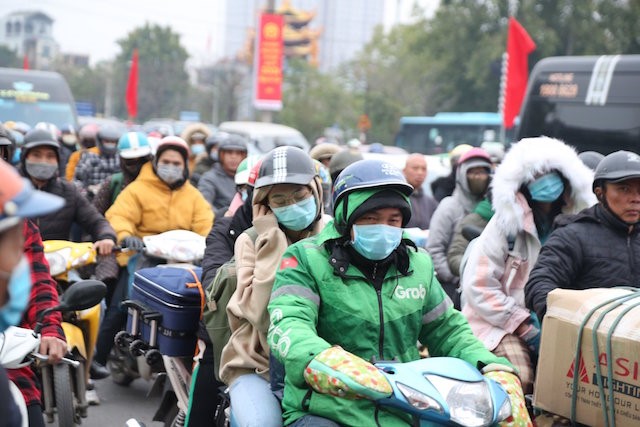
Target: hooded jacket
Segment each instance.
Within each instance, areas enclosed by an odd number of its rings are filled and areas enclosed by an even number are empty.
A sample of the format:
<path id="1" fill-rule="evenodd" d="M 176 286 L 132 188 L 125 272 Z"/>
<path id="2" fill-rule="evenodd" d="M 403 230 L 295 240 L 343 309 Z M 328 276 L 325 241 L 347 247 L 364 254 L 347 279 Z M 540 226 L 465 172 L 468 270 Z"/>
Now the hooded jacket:
<path id="1" fill-rule="evenodd" d="M 275 216 L 269 209 L 264 214 L 269 186 L 254 190 L 253 202 L 253 225 L 258 235 L 254 241 L 247 233 L 243 233 L 236 239 L 234 251 L 237 273 L 237 287 L 227 306 L 231 337 L 222 352 L 220 367 L 220 378 L 229 386 L 239 375 L 257 373 L 269 381 L 269 347 L 267 343 L 267 331 L 269 327 L 269 317 L 267 309 L 275 276 L 283 254 L 291 242 L 279 225 Z M 316 176 L 309 184 L 316 202 L 317 216 L 308 232 L 308 236 L 317 235 L 324 226 L 322 207 L 322 194 L 320 178 Z"/>
<path id="2" fill-rule="evenodd" d="M 199 132 L 205 135 L 205 138 L 211 135 L 211 130 L 205 124 L 201 123 L 193 123 L 185 127 L 180 136 L 191 148 L 191 139 L 192 135 Z M 189 160 L 189 170 L 192 174 L 194 173 L 196 164 L 198 160 L 204 157 L 208 157 L 206 153 L 201 153 L 203 154 L 197 155 L 191 154 Z"/>
<path id="3" fill-rule="evenodd" d="M 198 189 L 209 203 L 213 209 L 216 216 L 221 217 L 225 214 L 232 200 L 236 193 L 236 186 L 234 176 L 231 176 L 224 171 L 220 163 L 215 163 L 212 168 L 201 176 L 198 185 Z"/>
<path id="4" fill-rule="evenodd" d="M 320 234 L 290 246 L 285 253 L 277 273 L 269 307 L 272 325 L 269 330 L 269 342 L 274 356 L 284 363 L 286 372 L 284 395 L 282 403 L 285 426 L 308 414 L 335 420 L 343 425 L 360 426 L 412 426 L 411 419 L 401 414 L 377 408 L 373 402 L 366 400 L 349 400 L 314 392 L 304 380 L 303 373 L 312 359 L 327 348 L 337 345 L 364 359 L 411 361 L 419 359 L 417 341 L 427 345 L 430 355 L 458 357 L 480 368 L 489 363 L 509 364 L 505 359 L 494 356 L 473 335 L 464 317 L 456 311 L 435 277 L 431 259 L 424 250 L 418 249 L 405 238 L 395 251 L 385 259 L 377 262 L 360 260 L 348 245 L 341 250 L 345 238 L 336 228 L 331 221 Z M 350 192 L 346 218 L 340 218 L 343 211 L 338 204 L 336 221 L 342 224 L 348 223 L 353 213 L 367 200 L 365 194 L 371 197 L 376 192 L 366 190 Z"/>
<path id="5" fill-rule="evenodd" d="M 456 284 L 458 274 L 451 271 L 447 259 L 447 254 L 453 235 L 456 226 L 461 219 L 475 208 L 476 204 L 482 200 L 485 195 L 475 195 L 471 193 L 467 178 L 467 171 L 474 158 L 457 166 L 456 177 L 456 187 L 451 196 L 445 198 L 440 202 L 431 219 L 427 250 L 431 256 L 439 282 L 445 284 Z"/>
<path id="6" fill-rule="evenodd" d="M 198 191 L 188 182 L 173 190 L 154 173 L 151 162 L 147 162 L 142 168 L 138 177 L 121 192 L 115 202 L 106 213 L 106 217 L 116 231 L 119 241 L 129 236 L 142 237 L 176 229 L 189 230 L 204 236 L 208 234 L 213 224 L 214 216 L 209 205 Z"/>
<path id="7" fill-rule="evenodd" d="M 542 319 L 546 311 L 547 294 L 556 288 L 575 289 L 584 289 L 600 287 L 631 286 L 636 287 L 640 286 L 640 229 L 637 224 L 632 227 L 622 221 L 601 205 L 597 204 L 575 215 L 556 222 L 556 227 L 542 249 L 525 288 L 526 305 Z"/>
<path id="8" fill-rule="evenodd" d="M 580 161 L 574 149 L 557 140 L 545 137 L 523 139 L 512 147 L 495 173 L 492 183 L 493 206 L 495 213 L 473 247 L 465 267 L 461 285 L 465 304 L 462 310 L 477 337 L 491 350 L 495 349 L 505 335 L 514 333 L 518 326 L 531 316 L 524 303 L 524 286 L 537 259 L 541 245 L 531 209 L 520 188 L 533 180 L 537 175 L 553 171 L 559 172 L 568 182 L 563 195 L 564 199 L 563 213 L 570 215 L 594 204 L 596 200 L 591 190 L 593 172 Z M 509 251 L 510 239 L 514 248 Z"/>

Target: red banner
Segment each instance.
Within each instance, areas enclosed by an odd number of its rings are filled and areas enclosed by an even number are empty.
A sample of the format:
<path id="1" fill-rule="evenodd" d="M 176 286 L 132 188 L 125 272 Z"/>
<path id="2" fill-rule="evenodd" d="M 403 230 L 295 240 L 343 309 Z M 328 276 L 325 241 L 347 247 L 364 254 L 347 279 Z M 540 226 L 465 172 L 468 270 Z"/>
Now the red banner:
<path id="1" fill-rule="evenodd" d="M 126 90 L 126 104 L 129 117 L 131 120 L 137 116 L 137 103 L 138 81 L 138 49 L 134 49 L 132 56 L 132 60 Z"/>
<path id="2" fill-rule="evenodd" d="M 257 109 L 266 110 L 280 110 L 282 107 L 282 88 L 283 74 L 282 70 L 283 50 L 283 16 L 274 14 L 261 14 L 260 19 L 259 30 L 256 37 L 256 50 L 254 56 L 254 105 Z"/>
<path id="3" fill-rule="evenodd" d="M 536 47 L 534 42 L 524 28 L 512 17 L 510 16 L 507 43 L 507 64 L 504 96 L 503 119 L 503 125 L 507 130 L 513 127 L 515 118 L 518 116 L 525 93 L 527 85 L 528 75 L 528 56 Z"/>

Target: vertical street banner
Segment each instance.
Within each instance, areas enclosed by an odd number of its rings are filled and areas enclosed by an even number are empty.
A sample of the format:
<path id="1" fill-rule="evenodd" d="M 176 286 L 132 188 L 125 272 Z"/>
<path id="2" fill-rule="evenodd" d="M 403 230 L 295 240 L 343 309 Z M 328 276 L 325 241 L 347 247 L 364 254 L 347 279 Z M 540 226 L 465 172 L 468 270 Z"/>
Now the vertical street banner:
<path id="1" fill-rule="evenodd" d="M 528 55 L 536 49 L 536 45 L 524 28 L 519 22 L 510 16 L 509 20 L 506 57 L 506 73 L 503 77 L 503 88 L 504 104 L 502 109 L 503 119 L 503 125 L 505 129 L 513 128 L 515 119 L 519 114 L 521 105 L 525 94 L 528 78 Z"/>
<path id="2" fill-rule="evenodd" d="M 282 68 L 283 54 L 283 16 L 275 14 L 261 14 L 255 43 L 254 66 L 253 105 L 260 110 L 270 110 L 277 111 L 282 109 L 282 90 L 283 72 Z"/>
<path id="3" fill-rule="evenodd" d="M 125 98 L 129 119 L 133 119 L 137 116 L 138 96 L 138 68 L 139 64 L 138 49 L 133 49 L 131 65 L 129 72 L 129 76 L 127 84 Z"/>

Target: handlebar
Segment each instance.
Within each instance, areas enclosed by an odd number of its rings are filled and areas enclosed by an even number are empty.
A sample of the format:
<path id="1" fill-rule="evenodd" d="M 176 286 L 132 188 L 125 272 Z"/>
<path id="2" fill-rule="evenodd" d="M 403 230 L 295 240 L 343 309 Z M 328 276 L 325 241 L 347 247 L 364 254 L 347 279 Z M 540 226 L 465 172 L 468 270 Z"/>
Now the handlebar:
<path id="1" fill-rule="evenodd" d="M 47 363 L 49 363 L 49 357 L 50 356 L 41 354 L 42 353 L 33 352 L 32 357 L 40 362 Z M 80 362 L 78 361 L 63 357 L 59 362 L 64 363 L 71 366 L 75 368 L 77 368 L 80 366 Z"/>

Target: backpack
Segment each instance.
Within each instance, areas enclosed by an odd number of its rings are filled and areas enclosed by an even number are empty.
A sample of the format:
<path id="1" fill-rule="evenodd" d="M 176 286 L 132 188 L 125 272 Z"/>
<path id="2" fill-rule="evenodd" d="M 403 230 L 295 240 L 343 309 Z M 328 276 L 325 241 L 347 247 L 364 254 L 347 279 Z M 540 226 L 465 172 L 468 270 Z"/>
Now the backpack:
<path id="1" fill-rule="evenodd" d="M 231 297 L 236 290 L 237 286 L 237 279 L 236 262 L 235 256 L 219 267 L 214 278 L 206 291 L 205 304 L 203 315 L 203 320 L 210 339 L 213 344 L 214 366 L 214 371 L 216 379 L 221 381 L 219 375 L 221 354 L 224 347 L 228 341 L 231 335 L 226 308 Z M 244 232 L 255 242 L 258 236 L 257 232 L 254 227 L 251 227 Z"/>

